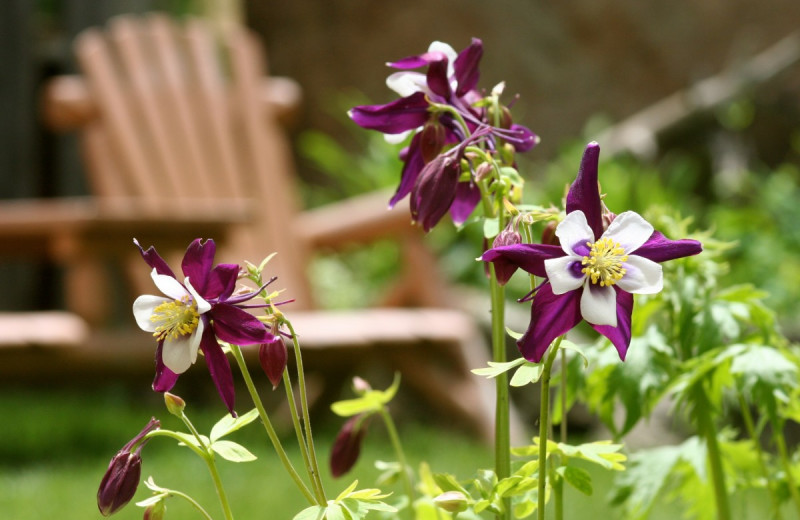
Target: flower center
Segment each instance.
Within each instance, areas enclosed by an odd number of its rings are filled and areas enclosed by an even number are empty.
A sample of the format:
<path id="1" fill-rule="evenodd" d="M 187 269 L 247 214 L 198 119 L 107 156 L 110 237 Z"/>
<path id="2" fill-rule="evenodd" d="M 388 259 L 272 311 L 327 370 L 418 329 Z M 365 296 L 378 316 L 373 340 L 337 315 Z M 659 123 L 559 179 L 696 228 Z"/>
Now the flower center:
<path id="1" fill-rule="evenodd" d="M 168 301 L 157 306 L 154 310 L 150 320 L 157 324 L 153 335 L 161 341 L 171 336 L 174 340 L 180 336 L 191 334 L 196 329 L 199 322 L 199 316 L 196 303 L 187 295 L 178 300 Z"/>
<path id="2" fill-rule="evenodd" d="M 623 247 L 618 243 L 609 238 L 602 238 L 593 244 L 589 242 L 586 244 L 591 248 L 589 257 L 584 256 L 581 262 L 583 266 L 582 272 L 590 278 L 592 283 L 602 286 L 611 286 L 621 279 L 626 272 L 622 265 L 628 258 Z"/>

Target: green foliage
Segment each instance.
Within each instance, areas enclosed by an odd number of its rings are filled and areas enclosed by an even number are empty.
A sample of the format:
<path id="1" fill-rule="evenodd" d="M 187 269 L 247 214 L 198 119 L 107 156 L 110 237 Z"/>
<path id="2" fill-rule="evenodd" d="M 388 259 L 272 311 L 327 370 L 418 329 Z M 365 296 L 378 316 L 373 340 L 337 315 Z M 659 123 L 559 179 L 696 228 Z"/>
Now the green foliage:
<path id="1" fill-rule="evenodd" d="M 357 520 L 365 518 L 372 511 L 395 513 L 397 509 L 381 501 L 390 495 L 381 493 L 380 489 L 370 489 L 356 490 L 358 483 L 357 479 L 333 500 L 329 500 L 326 506 L 317 505 L 306 508 L 294 516 L 294 520 Z"/>

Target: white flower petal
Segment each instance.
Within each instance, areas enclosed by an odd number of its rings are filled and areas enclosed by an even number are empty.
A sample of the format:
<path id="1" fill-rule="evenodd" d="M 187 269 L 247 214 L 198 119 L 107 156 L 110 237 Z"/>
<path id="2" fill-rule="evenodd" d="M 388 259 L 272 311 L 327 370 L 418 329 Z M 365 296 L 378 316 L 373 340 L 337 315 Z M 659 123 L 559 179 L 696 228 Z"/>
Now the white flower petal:
<path id="1" fill-rule="evenodd" d="M 439 41 L 434 41 L 429 45 L 428 52 L 441 52 L 445 54 L 451 64 L 454 62 L 458 55 L 454 48 L 450 45 L 446 43 Z"/>
<path id="2" fill-rule="evenodd" d="M 165 366 L 177 374 L 185 372 L 191 365 L 193 361 L 191 351 L 192 347 L 191 345 L 194 340 L 199 344 L 199 336 L 193 334 L 188 337 L 182 336 L 175 338 L 169 337 L 164 340 L 162 351 L 162 360 Z"/>
<path id="3" fill-rule="evenodd" d="M 198 314 L 203 314 L 207 312 L 211 309 L 211 305 L 204 299 L 199 295 L 193 287 L 190 282 L 189 277 L 186 277 L 184 283 L 197 307 Z"/>
<path id="4" fill-rule="evenodd" d="M 587 242 L 591 243 L 595 242 L 593 231 L 589 226 L 583 211 L 577 210 L 568 214 L 564 220 L 557 226 L 555 233 L 559 239 L 563 250 L 568 255 L 584 256 L 573 251 L 576 245 L 581 245 L 585 246 Z"/>
<path id="5" fill-rule="evenodd" d="M 543 263 L 554 294 L 559 295 L 579 288 L 583 283 L 586 277 L 582 274 L 576 277 L 574 272 L 570 268 L 575 261 L 580 261 L 579 257 L 573 256 L 567 256 L 558 258 L 546 259 Z"/>
<path id="6" fill-rule="evenodd" d="M 402 97 L 406 97 L 418 92 L 429 92 L 426 75 L 418 72 L 408 71 L 399 71 L 389 75 L 385 81 L 388 87 Z"/>
<path id="7" fill-rule="evenodd" d="M 409 130 L 404 132 L 396 134 L 383 134 L 383 138 L 387 143 L 396 145 L 402 143 L 408 136 L 411 132 L 413 131 Z"/>
<path id="8" fill-rule="evenodd" d="M 194 364 L 196 361 L 204 329 L 204 324 L 202 319 L 200 319 L 197 326 L 196 330 L 192 334 L 189 339 L 189 347 L 191 363 Z"/>
<path id="9" fill-rule="evenodd" d="M 626 271 L 625 275 L 621 279 L 617 281 L 617 285 L 623 290 L 630 293 L 639 294 L 654 294 L 660 292 L 663 287 L 663 281 L 662 266 L 655 262 L 646 258 L 634 255 L 629 255 L 627 262 L 622 264 Z"/>
<path id="10" fill-rule="evenodd" d="M 158 274 L 156 270 L 152 269 L 151 276 L 157 288 L 164 294 L 174 300 L 179 300 L 188 294 L 185 288 L 174 278 L 170 276 Z"/>
<path id="11" fill-rule="evenodd" d="M 157 324 L 151 320 L 154 310 L 157 306 L 173 300 L 159 296 L 149 295 L 141 295 L 133 302 L 133 312 L 137 325 L 143 330 L 149 332 L 155 332 Z"/>
<path id="12" fill-rule="evenodd" d="M 581 297 L 580 307 L 583 318 L 588 322 L 594 325 L 604 325 L 617 326 L 616 290 L 610 286 L 602 287 L 587 281 L 584 286 L 584 290 Z"/>
<path id="13" fill-rule="evenodd" d="M 653 226 L 637 213 L 631 211 L 627 211 L 620 214 L 612 221 L 607 230 L 603 233 L 603 238 L 609 238 L 620 244 L 624 249 L 627 254 L 632 253 L 646 242 L 652 234 L 654 230 Z"/>

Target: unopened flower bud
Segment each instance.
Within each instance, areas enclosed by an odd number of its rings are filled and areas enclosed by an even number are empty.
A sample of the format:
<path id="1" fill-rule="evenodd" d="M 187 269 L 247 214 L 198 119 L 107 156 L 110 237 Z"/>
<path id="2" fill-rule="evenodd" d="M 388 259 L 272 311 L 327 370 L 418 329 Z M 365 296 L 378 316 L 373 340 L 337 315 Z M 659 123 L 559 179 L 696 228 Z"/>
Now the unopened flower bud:
<path id="1" fill-rule="evenodd" d="M 144 438 L 147 433 L 160 427 L 160 422 L 153 417 L 146 427 L 130 441 L 112 458 L 100 484 L 97 495 L 97 501 L 99 510 L 103 516 L 108 516 L 116 512 L 127 504 L 133 497 L 137 489 L 141 474 L 141 450 L 146 441 Z"/>
<path id="2" fill-rule="evenodd" d="M 436 118 L 427 122 L 420 133 L 420 148 L 424 162 L 428 163 L 438 156 L 444 147 L 446 140 L 446 135 L 444 126 Z"/>
<path id="3" fill-rule="evenodd" d="M 143 520 L 162 520 L 164 517 L 166 509 L 166 506 L 163 500 L 161 500 L 151 505 L 146 508 L 143 516 Z"/>
<path id="4" fill-rule="evenodd" d="M 182 416 L 182 413 L 185 408 L 185 401 L 180 397 L 165 391 L 164 398 L 166 407 L 170 414 L 180 417 Z"/>
<path id="5" fill-rule="evenodd" d="M 354 392 L 357 394 L 362 395 L 371 390 L 372 390 L 371 385 L 365 380 L 357 376 L 355 376 L 352 381 L 353 385 Z"/>
<path id="6" fill-rule="evenodd" d="M 487 162 L 483 162 L 479 164 L 475 171 L 475 181 L 479 182 L 487 178 L 492 175 L 493 168 L 492 164 Z"/>
<path id="7" fill-rule="evenodd" d="M 426 165 L 420 173 L 410 195 L 410 208 L 413 221 L 421 224 L 425 232 L 429 232 L 449 210 L 454 199 L 461 172 L 460 158 L 444 154 L 438 156 Z"/>
<path id="8" fill-rule="evenodd" d="M 511 224 L 495 237 L 492 247 L 495 248 L 520 244 L 523 241 L 520 234 Z M 497 282 L 501 285 L 505 285 L 516 271 L 517 266 L 509 262 L 502 260 L 493 261 Z"/>
<path id="9" fill-rule="evenodd" d="M 345 474 L 354 466 L 357 461 L 360 454 L 361 445 L 366 432 L 366 427 L 364 415 L 360 414 L 350 418 L 343 426 L 337 436 L 331 449 L 330 462 L 330 468 L 332 476 L 336 478 Z"/>
<path id="10" fill-rule="evenodd" d="M 548 245 L 560 245 L 560 242 L 558 238 L 555 233 L 556 229 L 559 223 L 555 221 L 549 221 L 545 226 L 542 233 L 541 243 Z"/>
<path id="11" fill-rule="evenodd" d="M 282 338 L 277 334 L 272 340 L 261 344 L 259 348 L 259 361 L 263 370 L 272 384 L 274 390 L 280 384 L 287 362 L 287 348 Z"/>
<path id="12" fill-rule="evenodd" d="M 451 513 L 457 513 L 465 511 L 467 509 L 469 502 L 468 498 L 461 492 L 457 491 L 449 491 L 441 494 L 434 498 L 433 501 L 435 505 L 444 510 Z"/>

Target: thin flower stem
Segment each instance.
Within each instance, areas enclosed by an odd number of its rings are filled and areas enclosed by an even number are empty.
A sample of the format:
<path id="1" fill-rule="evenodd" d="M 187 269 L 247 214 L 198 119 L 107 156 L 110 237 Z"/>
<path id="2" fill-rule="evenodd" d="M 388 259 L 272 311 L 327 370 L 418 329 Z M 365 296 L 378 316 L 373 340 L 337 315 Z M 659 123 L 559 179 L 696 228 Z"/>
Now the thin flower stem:
<path id="1" fill-rule="evenodd" d="M 202 457 L 206 464 L 210 473 L 226 519 L 233 520 L 233 516 L 231 508 L 215 462 L 215 458 L 213 450 L 206 444 L 203 438 L 196 429 L 184 412 L 181 411 L 181 419 L 197 440 L 204 453 Z"/>
<path id="2" fill-rule="evenodd" d="M 509 477 L 511 472 L 510 453 L 510 425 L 508 375 L 504 372 L 496 377 L 495 453 L 495 470 L 498 481 Z M 492 358 L 494 362 L 502 363 L 506 361 L 504 310 L 505 297 L 504 289 L 497 281 L 494 265 L 490 264 L 490 277 L 492 329 Z M 499 518 L 509 518 L 511 501 L 509 497 L 505 502 L 505 508 Z"/>
<path id="3" fill-rule="evenodd" d="M 792 500 L 799 514 L 800 512 L 800 495 L 797 489 L 797 483 L 794 478 L 783 433 L 782 425 L 774 424 L 773 427 L 773 438 L 777 448 L 778 452 L 786 477 L 788 486 Z"/>
<path id="4" fill-rule="evenodd" d="M 187 501 L 207 520 L 214 520 L 210 515 L 198 502 L 188 495 L 182 492 L 175 490 L 168 490 L 169 495 L 170 495 L 182 498 Z"/>
<path id="5" fill-rule="evenodd" d="M 408 472 L 409 468 L 396 427 L 392 418 L 385 406 L 381 406 L 380 412 L 390 437 L 392 444 L 401 467 L 401 475 L 409 502 L 409 518 L 414 519 L 414 510 L 413 506 L 414 500 L 414 492 L 410 477 Z"/>
<path id="6" fill-rule="evenodd" d="M 747 432 L 753 442 L 753 446 L 757 454 L 757 457 L 769 494 L 776 520 L 781 520 L 782 516 L 780 509 L 780 501 L 777 496 L 766 462 L 766 456 L 761 446 L 758 435 L 755 428 L 753 418 L 748 405 L 742 393 L 738 391 L 738 399 L 740 408 Z"/>
<path id="7" fill-rule="evenodd" d="M 698 425 L 705 438 L 706 442 L 709 463 L 711 470 L 718 520 L 730 520 L 731 516 L 724 473 L 722 465 L 722 457 L 716 432 L 712 422 L 712 415 L 708 413 L 697 413 Z M 697 393 L 696 399 L 698 403 L 698 408 L 702 410 L 707 410 L 711 407 L 704 389 L 700 388 Z"/>
<path id="8" fill-rule="evenodd" d="M 319 497 L 322 500 L 321 505 L 325 505 L 327 501 L 321 479 L 312 432 L 309 411 L 302 356 L 300 347 L 297 335 L 291 323 L 284 318 L 283 322 L 288 328 L 292 338 L 298 377 L 298 383 L 300 394 L 300 402 L 306 434 L 306 439 L 311 467 L 311 477 L 318 491 Z"/>
<path id="9" fill-rule="evenodd" d="M 567 412 L 567 368 L 566 349 L 560 349 L 561 376 L 560 387 L 561 420 L 560 427 L 560 440 L 563 444 L 567 442 L 568 433 Z"/>
<path id="10" fill-rule="evenodd" d="M 293 425 L 306 469 L 318 500 L 323 495 L 317 487 L 316 482 L 313 478 L 313 470 L 310 459 L 308 448 L 300 421 L 291 384 L 291 380 L 287 367 L 283 374 L 283 381 Z"/>
<path id="11" fill-rule="evenodd" d="M 539 463 L 538 478 L 538 490 L 537 513 L 538 520 L 544 520 L 545 516 L 545 504 L 547 473 L 547 450 L 549 423 L 550 419 L 549 413 L 550 409 L 550 390 L 551 370 L 563 336 L 560 336 L 552 346 L 544 362 L 540 379 L 541 393 L 539 425 L 540 429 L 539 434 L 539 452 L 538 459 Z"/>
<path id="12" fill-rule="evenodd" d="M 251 377 L 242 353 L 240 346 L 231 344 L 231 350 L 243 376 L 244 380 L 254 404 L 258 410 L 260 418 L 268 436 L 280 460 L 298 488 L 310 504 L 325 506 L 325 502 L 318 502 L 310 491 L 294 468 L 279 440 L 278 436 L 273 427 Z"/>

